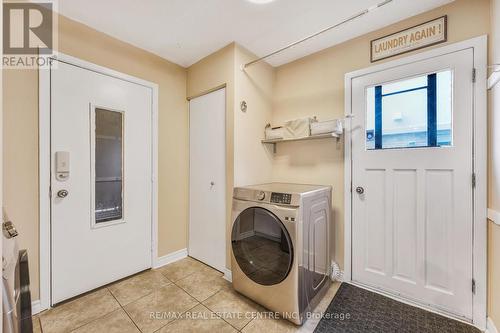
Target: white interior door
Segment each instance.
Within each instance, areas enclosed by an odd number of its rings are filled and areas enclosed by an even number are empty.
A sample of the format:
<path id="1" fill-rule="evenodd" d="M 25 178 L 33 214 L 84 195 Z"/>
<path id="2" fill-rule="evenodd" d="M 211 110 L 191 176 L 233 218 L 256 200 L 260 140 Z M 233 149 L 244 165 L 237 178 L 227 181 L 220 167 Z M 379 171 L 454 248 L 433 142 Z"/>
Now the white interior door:
<path id="1" fill-rule="evenodd" d="M 380 289 L 470 320 L 472 316 L 473 182 L 473 84 L 472 80 L 473 62 L 473 50 L 469 49 L 366 75 L 352 80 L 352 110 L 354 117 L 352 121 L 352 281 Z"/>
<path id="2" fill-rule="evenodd" d="M 225 138 L 225 89 L 221 89 L 214 92 L 192 99 L 189 106 L 190 118 L 190 213 L 189 236 L 189 255 L 221 271 L 225 269 L 225 261 L 226 245 L 225 241 L 226 223 L 226 201 Z"/>
<path id="3" fill-rule="evenodd" d="M 152 92 L 150 88 L 60 62 L 51 71 L 51 193 L 52 217 L 51 222 L 52 242 L 51 247 L 52 269 L 52 304 L 56 303 L 151 267 L 151 229 L 152 153 L 151 149 L 152 103 Z"/>

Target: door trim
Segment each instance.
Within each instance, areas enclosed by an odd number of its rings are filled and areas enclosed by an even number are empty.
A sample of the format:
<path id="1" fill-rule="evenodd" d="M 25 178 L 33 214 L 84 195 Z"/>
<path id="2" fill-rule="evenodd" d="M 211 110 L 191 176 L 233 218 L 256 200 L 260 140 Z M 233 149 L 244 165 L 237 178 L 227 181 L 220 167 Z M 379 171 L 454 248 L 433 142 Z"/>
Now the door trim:
<path id="1" fill-rule="evenodd" d="M 40 311 L 45 310 L 51 307 L 51 229 L 50 225 L 51 217 L 51 202 L 50 187 L 51 167 L 50 146 L 51 110 L 50 87 L 51 83 L 50 68 L 40 68 L 38 81 L 39 85 L 39 266 L 39 277 Z M 152 220 L 151 237 L 151 259 L 152 267 L 157 267 L 159 263 L 158 252 L 158 95 L 158 84 L 129 75 L 71 56 L 57 52 L 50 59 L 68 64 L 146 87 L 151 89 L 152 95 L 151 105 L 152 119 L 151 133 L 152 137 L 152 164 L 151 177 L 152 185 L 151 216 Z"/>
<path id="2" fill-rule="evenodd" d="M 352 179 L 351 129 L 352 99 L 352 80 L 358 77 L 423 60 L 467 49 L 473 49 L 473 61 L 476 72 L 476 80 L 473 87 L 474 130 L 473 141 L 473 167 L 476 177 L 476 184 L 473 195 L 473 210 L 474 214 L 473 223 L 473 277 L 475 281 L 476 291 L 473 295 L 473 313 L 472 324 L 482 330 L 486 330 L 487 314 L 487 35 L 474 38 L 409 56 L 345 74 L 345 110 L 346 122 L 345 126 L 344 155 L 345 162 L 344 175 L 344 203 L 345 217 L 344 240 L 344 281 L 352 283 L 352 199 L 351 195 Z M 432 307 L 431 311 L 437 312 L 446 316 L 451 316 Z"/>

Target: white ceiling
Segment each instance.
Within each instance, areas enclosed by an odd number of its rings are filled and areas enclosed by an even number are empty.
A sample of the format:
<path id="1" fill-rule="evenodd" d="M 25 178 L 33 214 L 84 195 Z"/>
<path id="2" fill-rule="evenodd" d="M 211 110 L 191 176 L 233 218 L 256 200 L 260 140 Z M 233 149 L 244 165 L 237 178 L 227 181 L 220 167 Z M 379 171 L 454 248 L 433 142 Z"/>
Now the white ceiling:
<path id="1" fill-rule="evenodd" d="M 246 0 L 61 0 L 59 4 L 59 10 L 62 14 L 112 36 L 149 51 L 180 65 L 186 67 L 191 65 L 206 56 L 234 41 L 240 44 L 257 55 L 261 56 L 345 19 L 369 7 L 381 2 L 383 0 L 278 0 L 265 4 L 256 4 Z M 393 2 L 338 29 L 328 32 L 273 57 L 267 60 L 274 66 L 281 65 L 323 49 L 453 1 L 449 0 L 394 0 Z"/>

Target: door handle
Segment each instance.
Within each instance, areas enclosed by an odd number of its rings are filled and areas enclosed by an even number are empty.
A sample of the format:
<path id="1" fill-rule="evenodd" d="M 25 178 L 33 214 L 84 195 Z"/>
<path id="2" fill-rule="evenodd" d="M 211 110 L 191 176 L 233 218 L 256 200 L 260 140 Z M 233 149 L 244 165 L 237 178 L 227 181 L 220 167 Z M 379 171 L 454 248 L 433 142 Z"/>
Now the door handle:
<path id="1" fill-rule="evenodd" d="M 362 187 L 357 187 L 356 189 L 356 193 L 361 194 L 365 193 L 364 192 L 364 188 Z"/>
<path id="2" fill-rule="evenodd" d="M 57 197 L 62 198 L 63 198 L 67 197 L 69 193 L 68 191 L 63 189 L 64 190 L 59 190 L 57 193 Z"/>
<path id="3" fill-rule="evenodd" d="M 212 180 L 210 183 L 211 186 L 214 186 L 215 184 L 214 180 L 213 182 Z"/>

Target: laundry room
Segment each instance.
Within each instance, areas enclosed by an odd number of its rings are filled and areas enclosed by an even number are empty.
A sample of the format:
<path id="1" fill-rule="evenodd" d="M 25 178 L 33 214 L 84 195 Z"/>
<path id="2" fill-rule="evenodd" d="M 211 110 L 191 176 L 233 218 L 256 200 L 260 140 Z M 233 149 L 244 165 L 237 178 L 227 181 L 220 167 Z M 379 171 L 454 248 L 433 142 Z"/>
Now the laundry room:
<path id="1" fill-rule="evenodd" d="M 3 1 L 4 39 L 2 82 L 2 176 L 4 287 L 3 332 L 303 332 L 498 332 L 500 325 L 500 183 L 497 111 L 500 81 L 500 5 L 498 0 L 365 0 L 348 4 L 344 1 L 247 0 L 165 1 L 71 0 Z M 21 11 L 39 12 L 41 22 L 36 33 L 38 47 L 21 49 L 15 42 L 15 22 L 23 22 Z M 25 61 L 36 56 L 37 65 Z"/>

